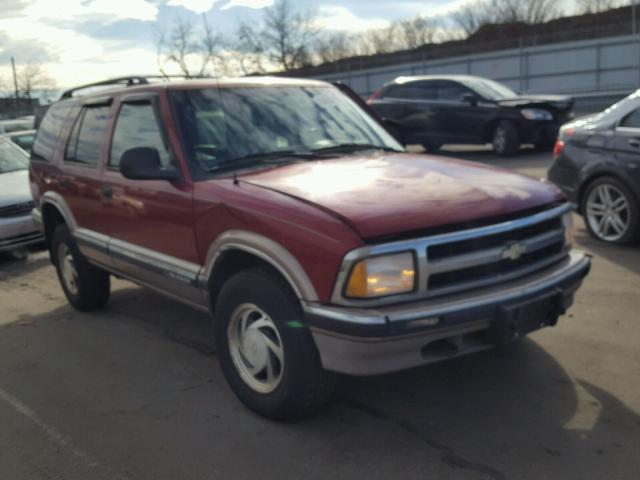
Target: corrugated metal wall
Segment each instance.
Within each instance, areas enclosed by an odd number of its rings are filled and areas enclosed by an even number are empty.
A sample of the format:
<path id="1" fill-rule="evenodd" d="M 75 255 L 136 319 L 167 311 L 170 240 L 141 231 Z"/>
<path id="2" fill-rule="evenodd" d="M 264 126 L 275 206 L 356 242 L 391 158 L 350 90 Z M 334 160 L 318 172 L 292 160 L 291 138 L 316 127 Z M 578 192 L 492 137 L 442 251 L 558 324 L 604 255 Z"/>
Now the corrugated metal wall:
<path id="1" fill-rule="evenodd" d="M 470 74 L 488 77 L 502 82 L 520 92 L 572 94 L 576 97 L 576 109 L 586 111 L 599 109 L 615 101 L 640 87 L 640 36 L 622 36 L 515 49 L 435 60 L 415 62 L 361 70 L 349 69 L 316 77 L 324 80 L 345 82 L 365 98 L 384 83 L 403 75 L 444 74 Z"/>

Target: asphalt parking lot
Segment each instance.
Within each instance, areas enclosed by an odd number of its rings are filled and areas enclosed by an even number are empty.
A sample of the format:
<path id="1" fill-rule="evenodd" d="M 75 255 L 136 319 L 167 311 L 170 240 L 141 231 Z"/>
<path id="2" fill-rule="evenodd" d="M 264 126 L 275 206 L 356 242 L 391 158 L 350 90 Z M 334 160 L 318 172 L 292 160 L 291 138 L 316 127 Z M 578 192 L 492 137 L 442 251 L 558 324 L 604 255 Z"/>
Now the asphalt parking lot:
<path id="1" fill-rule="evenodd" d="M 63 296 L 46 254 L 33 254 L 25 261 L 0 256 L 0 479 L 159 479 L 419 479 L 638 479 L 640 468 L 640 249 L 603 246 L 591 240 L 579 219 L 578 245 L 594 255 L 593 268 L 568 315 L 556 327 L 538 331 L 517 345 L 375 379 L 341 377 L 334 403 L 316 419 L 296 424 L 279 424 L 262 419 L 242 407 L 225 383 L 212 347 L 208 317 L 125 281 L 114 281 L 113 298 L 105 312 L 85 315 L 70 309 Z M 526 152 L 511 160 L 499 160 L 487 151 L 460 149 L 448 154 L 508 167 L 539 177 L 544 175 L 551 155 Z"/>

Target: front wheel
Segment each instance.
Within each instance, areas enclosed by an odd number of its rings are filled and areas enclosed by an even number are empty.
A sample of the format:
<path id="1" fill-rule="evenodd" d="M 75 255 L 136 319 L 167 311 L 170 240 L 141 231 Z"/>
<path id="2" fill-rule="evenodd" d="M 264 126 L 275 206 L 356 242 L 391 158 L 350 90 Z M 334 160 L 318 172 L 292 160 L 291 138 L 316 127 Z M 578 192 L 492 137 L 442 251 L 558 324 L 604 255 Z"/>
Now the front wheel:
<path id="1" fill-rule="evenodd" d="M 516 127 L 510 122 L 506 121 L 502 121 L 495 127 L 492 138 L 492 145 L 495 152 L 497 154 L 504 157 L 513 156 L 518 151 L 520 146 L 518 134 Z"/>
<path id="2" fill-rule="evenodd" d="M 333 390 L 335 376 L 323 369 L 317 349 L 309 331 L 301 322 L 302 316 L 299 303 L 284 280 L 267 267 L 250 269 L 236 274 L 225 283 L 216 303 L 215 318 L 215 328 L 218 357 L 224 374 L 233 391 L 246 406 L 257 413 L 271 419 L 284 421 L 297 420 L 313 414 L 327 402 Z"/>

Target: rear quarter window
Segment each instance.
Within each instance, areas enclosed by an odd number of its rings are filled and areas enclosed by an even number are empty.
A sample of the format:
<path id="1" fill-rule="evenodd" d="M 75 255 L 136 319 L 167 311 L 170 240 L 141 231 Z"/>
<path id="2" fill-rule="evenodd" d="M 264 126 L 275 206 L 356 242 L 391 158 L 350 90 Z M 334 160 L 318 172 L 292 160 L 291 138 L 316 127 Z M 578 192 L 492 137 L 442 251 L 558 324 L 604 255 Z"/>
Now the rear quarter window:
<path id="1" fill-rule="evenodd" d="M 77 119 L 66 147 L 65 158 L 65 162 L 71 162 L 90 166 L 97 165 L 100 159 L 101 147 L 107 129 L 111 107 L 109 106 L 94 106 L 90 107 L 84 107 Z"/>
<path id="2" fill-rule="evenodd" d="M 70 111 L 73 104 L 72 102 L 61 102 L 53 105 L 49 108 L 42 121 L 38 129 L 32 148 L 32 160 L 48 162 L 52 161 L 60 134 L 69 116 Z"/>

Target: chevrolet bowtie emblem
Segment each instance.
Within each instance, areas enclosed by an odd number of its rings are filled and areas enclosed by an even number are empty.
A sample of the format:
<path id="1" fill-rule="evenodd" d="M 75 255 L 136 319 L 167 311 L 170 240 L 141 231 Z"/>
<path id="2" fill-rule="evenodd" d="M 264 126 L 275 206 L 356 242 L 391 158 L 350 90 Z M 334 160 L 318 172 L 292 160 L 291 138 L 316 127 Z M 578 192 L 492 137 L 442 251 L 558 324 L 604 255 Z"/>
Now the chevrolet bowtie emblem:
<path id="1" fill-rule="evenodd" d="M 519 243 L 515 243 L 506 247 L 502 254 L 502 259 L 509 259 L 513 261 L 518 260 L 521 256 L 527 252 L 527 245 Z"/>

